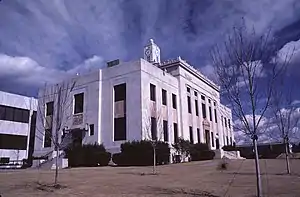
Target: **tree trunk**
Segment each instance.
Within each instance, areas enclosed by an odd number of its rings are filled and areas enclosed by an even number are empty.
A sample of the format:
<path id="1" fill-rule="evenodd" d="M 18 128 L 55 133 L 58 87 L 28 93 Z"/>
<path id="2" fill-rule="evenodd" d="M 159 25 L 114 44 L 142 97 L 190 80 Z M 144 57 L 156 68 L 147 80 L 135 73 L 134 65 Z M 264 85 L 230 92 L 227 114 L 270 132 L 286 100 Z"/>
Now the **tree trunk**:
<path id="1" fill-rule="evenodd" d="M 285 156 L 286 162 L 287 174 L 290 174 L 291 172 L 290 168 L 289 155 L 288 147 L 289 145 L 286 139 L 285 141 Z"/>
<path id="2" fill-rule="evenodd" d="M 60 149 L 56 148 L 56 157 L 55 164 L 56 162 L 55 171 L 55 185 L 59 184 L 58 183 L 58 164 L 59 154 L 59 150 Z"/>
<path id="3" fill-rule="evenodd" d="M 259 162 L 258 151 L 257 144 L 257 140 L 255 137 L 253 140 L 254 149 L 255 157 L 256 176 L 257 192 L 257 197 L 262 197 L 262 193 L 261 178 L 260 169 Z"/>
<path id="4" fill-rule="evenodd" d="M 154 145 L 153 148 L 153 174 L 156 174 L 156 149 Z"/>

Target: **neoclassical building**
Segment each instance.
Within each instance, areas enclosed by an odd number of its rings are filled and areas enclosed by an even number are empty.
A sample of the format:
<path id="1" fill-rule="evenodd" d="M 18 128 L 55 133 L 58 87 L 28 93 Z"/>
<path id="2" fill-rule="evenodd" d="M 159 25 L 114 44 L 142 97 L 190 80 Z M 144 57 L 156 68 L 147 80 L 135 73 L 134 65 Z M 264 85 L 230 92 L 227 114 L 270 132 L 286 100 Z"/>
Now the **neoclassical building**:
<path id="1" fill-rule="evenodd" d="M 54 149 L 51 137 L 57 135 L 58 142 L 63 144 L 63 140 L 66 135 L 71 135 L 72 143 L 103 143 L 108 151 L 114 153 L 120 151 L 120 145 L 126 141 L 154 138 L 165 141 L 171 144 L 177 141 L 180 137 L 189 140 L 193 143 L 208 143 L 211 149 L 220 149 L 223 145 L 232 144 L 234 140 L 231 110 L 220 103 L 220 87 L 206 77 L 180 57 L 171 60 L 161 61 L 160 54 L 160 49 L 151 38 L 149 42 L 144 48 L 144 58 L 135 61 L 120 63 L 119 60 L 107 63 L 107 67 L 85 75 L 80 75 L 61 83 L 45 87 L 39 91 L 37 118 L 37 130 L 42 132 L 36 132 L 35 149 L 35 154 L 49 154 Z M 56 122 L 60 119 L 64 119 L 58 124 Z M 62 117 L 57 119 L 57 114 Z"/>

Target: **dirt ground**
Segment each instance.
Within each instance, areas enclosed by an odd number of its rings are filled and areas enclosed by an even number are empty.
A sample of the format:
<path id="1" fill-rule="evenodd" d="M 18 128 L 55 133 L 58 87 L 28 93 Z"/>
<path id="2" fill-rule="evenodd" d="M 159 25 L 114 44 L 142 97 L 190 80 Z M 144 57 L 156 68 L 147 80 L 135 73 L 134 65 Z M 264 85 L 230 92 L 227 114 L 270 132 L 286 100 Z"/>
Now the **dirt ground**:
<path id="1" fill-rule="evenodd" d="M 99 197 L 122 196 L 154 196 L 158 197 L 163 196 L 202 196 L 221 197 L 234 196 L 238 197 L 249 196 L 255 196 L 256 190 L 256 180 L 254 172 L 254 160 L 231 160 L 226 171 L 218 171 L 217 167 L 220 161 L 215 160 L 211 161 L 194 162 L 161 166 L 157 167 L 158 175 L 151 175 L 152 167 L 109 167 L 87 168 L 79 168 L 60 170 L 59 175 L 59 183 L 63 186 L 59 189 L 55 189 L 47 186 L 53 182 L 54 178 L 54 171 L 36 170 L 31 169 L 23 170 L 0 171 L 0 194 L 3 197 L 32 196 L 62 196 L 66 197 L 81 196 L 91 197 L 95 196 Z M 300 197 L 300 160 L 295 160 L 291 161 L 292 175 L 285 175 L 285 165 L 284 160 L 261 160 L 262 181 L 264 196 L 277 197 Z"/>

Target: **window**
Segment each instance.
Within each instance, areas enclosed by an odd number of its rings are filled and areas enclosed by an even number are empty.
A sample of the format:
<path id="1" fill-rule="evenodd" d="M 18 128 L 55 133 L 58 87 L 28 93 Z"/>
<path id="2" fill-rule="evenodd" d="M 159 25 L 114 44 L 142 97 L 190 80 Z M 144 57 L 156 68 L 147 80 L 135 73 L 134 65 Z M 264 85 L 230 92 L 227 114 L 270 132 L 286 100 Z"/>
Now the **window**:
<path id="1" fill-rule="evenodd" d="M 187 92 L 190 93 L 190 89 L 191 88 L 187 87 Z"/>
<path id="2" fill-rule="evenodd" d="M 156 86 L 152 84 L 150 84 L 150 100 L 152 101 L 156 101 Z"/>
<path id="3" fill-rule="evenodd" d="M 16 122 L 25 123 L 29 123 L 29 110 L 25 109 L 17 108 L 8 106 L 0 105 L 0 120 L 3 120 Z"/>
<path id="4" fill-rule="evenodd" d="M 197 140 L 199 144 L 200 142 L 200 130 L 201 129 L 197 128 Z"/>
<path id="5" fill-rule="evenodd" d="M 225 127 L 227 127 L 227 121 L 225 117 L 224 118 Z"/>
<path id="6" fill-rule="evenodd" d="M 175 94 L 172 94 L 172 101 L 173 109 L 177 109 L 177 99 Z"/>
<path id="7" fill-rule="evenodd" d="M 198 100 L 195 100 L 195 110 L 196 116 L 199 116 L 198 104 Z"/>
<path id="8" fill-rule="evenodd" d="M 217 122 L 217 111 L 218 110 L 214 109 L 215 121 L 216 124 Z"/>
<path id="9" fill-rule="evenodd" d="M 94 134 L 94 124 L 90 124 L 89 127 L 90 132 L 90 136 L 93 136 Z"/>
<path id="10" fill-rule="evenodd" d="M 53 101 L 51 102 L 46 103 L 46 116 L 48 116 L 53 115 L 54 107 L 54 102 Z"/>
<path id="11" fill-rule="evenodd" d="M 168 122 L 165 120 L 163 120 L 163 125 L 164 139 L 165 142 L 168 142 L 169 141 L 168 137 L 169 139 L 168 132 Z"/>
<path id="12" fill-rule="evenodd" d="M 74 95 L 75 102 L 74 113 L 74 114 L 83 113 L 84 97 L 84 93 L 82 93 Z"/>
<path id="13" fill-rule="evenodd" d="M 211 101 L 212 100 L 208 99 L 208 102 L 211 103 Z"/>
<path id="14" fill-rule="evenodd" d="M 223 127 L 223 116 L 221 116 L 221 124 Z"/>
<path id="15" fill-rule="evenodd" d="M 216 106 L 216 102 L 214 100 L 214 106 Z"/>
<path id="16" fill-rule="evenodd" d="M 212 121 L 212 110 L 210 105 L 209 107 L 209 113 L 210 121 Z"/>
<path id="17" fill-rule="evenodd" d="M 212 131 L 211 133 L 211 139 L 212 147 L 214 147 L 214 135 Z"/>
<path id="18" fill-rule="evenodd" d="M 174 133 L 174 142 L 177 143 L 178 143 L 178 139 L 179 141 L 178 136 L 178 127 L 177 123 L 173 123 Z"/>
<path id="19" fill-rule="evenodd" d="M 206 117 L 206 106 L 203 102 L 202 104 L 202 115 L 205 120 Z"/>
<path id="20" fill-rule="evenodd" d="M 52 139 L 52 129 L 47 129 L 45 130 L 44 141 L 44 147 L 46 148 L 47 147 L 51 147 Z"/>
<path id="21" fill-rule="evenodd" d="M 0 134 L 0 149 L 9 149 L 22 150 L 26 150 L 27 148 L 27 136 L 18 135 L 4 134 Z"/>
<path id="22" fill-rule="evenodd" d="M 226 138 L 226 145 L 229 145 L 229 139 L 227 135 Z"/>
<path id="23" fill-rule="evenodd" d="M 123 117 L 119 118 L 114 118 L 114 141 L 117 141 L 126 140 L 126 117 Z"/>
<path id="24" fill-rule="evenodd" d="M 156 140 L 157 138 L 157 125 L 156 118 L 152 117 L 151 118 L 151 134 L 152 140 Z"/>
<path id="25" fill-rule="evenodd" d="M 167 105 L 167 91 L 163 89 L 162 90 L 162 105 Z"/>
<path id="26" fill-rule="evenodd" d="M 126 84 L 124 83 L 119 85 L 114 86 L 114 94 L 115 92 L 114 96 L 115 96 L 114 100 L 115 102 L 120 101 L 126 100 Z"/>
<path id="27" fill-rule="evenodd" d="M 197 96 L 197 92 L 195 91 L 194 91 L 194 96 L 198 97 Z"/>
<path id="28" fill-rule="evenodd" d="M 194 144 L 193 131 L 192 127 L 190 125 L 189 129 L 190 139 L 190 143 L 193 144 Z"/>
<path id="29" fill-rule="evenodd" d="M 191 100 L 190 96 L 187 96 L 188 108 L 188 113 L 191 113 Z"/>
<path id="30" fill-rule="evenodd" d="M 228 127 L 231 128 L 231 122 L 229 118 L 228 121 Z"/>
<path id="31" fill-rule="evenodd" d="M 230 144 L 233 145 L 232 137 L 230 137 Z"/>
<path id="32" fill-rule="evenodd" d="M 205 96 L 201 95 L 201 99 L 204 100 L 205 100 Z"/>

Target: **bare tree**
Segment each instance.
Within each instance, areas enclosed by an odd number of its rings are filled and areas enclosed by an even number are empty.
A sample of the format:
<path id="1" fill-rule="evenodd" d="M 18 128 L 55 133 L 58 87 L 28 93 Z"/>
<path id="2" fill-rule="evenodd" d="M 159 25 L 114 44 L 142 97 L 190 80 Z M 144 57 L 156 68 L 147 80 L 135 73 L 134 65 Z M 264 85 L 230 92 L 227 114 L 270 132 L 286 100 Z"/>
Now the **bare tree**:
<path id="1" fill-rule="evenodd" d="M 269 31 L 265 34 L 261 35 L 256 34 L 254 28 L 250 31 L 244 26 L 236 28 L 234 28 L 231 34 L 227 37 L 222 45 L 216 45 L 211 52 L 212 61 L 217 75 L 218 81 L 223 91 L 223 95 L 231 105 L 233 114 L 242 124 L 241 128 L 244 133 L 251 138 L 254 147 L 255 157 L 256 176 L 257 188 L 257 196 L 262 196 L 262 192 L 260 171 L 257 144 L 258 136 L 261 132 L 260 127 L 261 122 L 266 112 L 270 105 L 270 101 L 273 93 L 275 81 L 282 72 L 289 59 L 288 55 L 285 60 L 279 59 L 275 45 L 276 41 L 271 35 L 271 31 Z"/>
<path id="2" fill-rule="evenodd" d="M 169 134 L 168 133 L 166 137 L 164 134 L 164 127 L 163 123 L 164 119 L 163 112 L 163 108 L 158 109 L 157 111 L 155 107 L 149 107 L 144 110 L 143 115 L 143 124 L 142 129 L 146 139 L 150 141 L 153 151 L 153 174 L 156 174 L 156 162 L 157 164 L 156 157 L 156 151 L 157 145 L 159 141 L 166 141 L 165 137 L 169 138 Z M 167 130 L 169 133 L 170 129 L 168 125 Z"/>
<path id="3" fill-rule="evenodd" d="M 54 86 L 45 86 L 40 92 L 38 100 L 38 113 L 39 115 L 38 120 L 42 122 L 37 126 L 36 131 L 39 134 L 36 134 L 37 139 L 41 140 L 45 144 L 45 140 L 51 147 L 51 155 L 54 151 L 56 152 L 55 161 L 55 169 L 54 186 L 58 186 L 58 162 L 60 155 L 60 151 L 65 149 L 71 141 L 71 137 L 69 133 L 65 133 L 65 129 L 69 120 L 72 116 L 72 100 L 70 97 L 71 93 L 75 86 L 75 81 L 70 82 L 65 82 L 58 84 Z M 47 109 L 47 103 L 53 103 L 48 106 L 52 109 Z"/>

